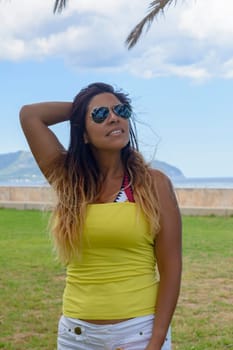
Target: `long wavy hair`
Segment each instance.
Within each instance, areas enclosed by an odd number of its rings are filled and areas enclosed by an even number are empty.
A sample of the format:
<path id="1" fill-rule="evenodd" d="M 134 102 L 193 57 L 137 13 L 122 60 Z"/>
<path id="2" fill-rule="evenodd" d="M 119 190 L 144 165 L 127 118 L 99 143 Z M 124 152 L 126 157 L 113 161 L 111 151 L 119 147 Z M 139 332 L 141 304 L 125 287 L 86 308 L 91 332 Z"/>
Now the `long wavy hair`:
<path id="1" fill-rule="evenodd" d="M 110 93 L 114 95 L 119 99 L 121 103 L 127 103 L 131 108 L 131 101 L 127 94 L 120 90 L 116 90 L 110 85 L 103 83 L 93 83 L 82 89 L 74 99 L 72 106 L 70 117 L 70 142 L 67 153 L 56 159 L 48 175 L 50 181 L 55 191 L 57 197 L 57 201 L 52 214 L 50 222 L 50 229 L 54 242 L 55 249 L 60 260 L 65 264 L 69 263 L 73 258 L 80 256 L 82 245 L 82 232 L 85 220 L 87 204 L 94 203 L 103 185 L 103 178 L 96 160 L 90 146 L 84 139 L 86 114 L 90 102 L 93 97 L 102 93 Z M 133 191 L 136 204 L 144 213 L 149 223 L 151 234 L 154 235 L 159 231 L 159 209 L 156 191 L 149 167 L 145 162 L 142 156 L 138 151 L 135 123 L 132 116 L 129 121 L 129 142 L 121 151 L 121 158 L 125 173 L 128 174 Z"/>

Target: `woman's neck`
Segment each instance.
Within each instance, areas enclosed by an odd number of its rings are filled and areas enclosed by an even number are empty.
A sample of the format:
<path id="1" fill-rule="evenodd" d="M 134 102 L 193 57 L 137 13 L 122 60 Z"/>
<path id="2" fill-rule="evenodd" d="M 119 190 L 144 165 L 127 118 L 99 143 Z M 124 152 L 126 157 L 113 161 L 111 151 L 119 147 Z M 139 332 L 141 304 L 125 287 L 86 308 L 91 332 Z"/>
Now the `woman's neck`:
<path id="1" fill-rule="evenodd" d="M 103 177 L 103 179 L 105 179 L 122 178 L 124 174 L 124 169 L 120 154 L 118 152 L 117 154 L 111 153 L 104 153 L 106 154 L 96 155 L 96 159 L 101 173 Z"/>

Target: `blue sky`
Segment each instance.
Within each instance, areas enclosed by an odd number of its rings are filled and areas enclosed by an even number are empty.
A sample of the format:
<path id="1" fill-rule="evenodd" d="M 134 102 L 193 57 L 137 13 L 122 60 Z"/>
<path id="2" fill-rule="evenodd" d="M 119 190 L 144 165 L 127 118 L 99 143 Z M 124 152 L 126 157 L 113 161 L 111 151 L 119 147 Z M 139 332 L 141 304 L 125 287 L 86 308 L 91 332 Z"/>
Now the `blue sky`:
<path id="1" fill-rule="evenodd" d="M 95 81 L 102 81 L 110 83 L 130 93 L 136 116 L 140 148 L 148 160 L 153 157 L 176 166 L 188 177 L 200 177 L 233 176 L 233 96 L 233 29 L 232 25 L 233 5 L 232 0 L 224 0 L 224 7 L 216 0 L 200 0 L 178 1 L 176 7 L 171 6 L 162 17 L 153 23 L 149 31 L 145 33 L 135 48 L 130 51 L 125 48 L 124 41 L 128 33 L 147 11 L 149 1 L 134 0 L 133 2 L 108 0 L 97 2 L 93 0 L 70 0 L 67 9 L 60 15 L 52 15 L 53 0 L 47 0 L 46 2 L 25 0 L 21 1 L 12 0 L 0 2 L 0 78 L 1 108 L 0 153 L 29 150 L 19 125 L 18 114 L 21 106 L 28 103 L 48 100 L 71 100 L 83 86 Z M 65 146 L 68 144 L 69 128 L 66 123 L 53 128 Z"/>

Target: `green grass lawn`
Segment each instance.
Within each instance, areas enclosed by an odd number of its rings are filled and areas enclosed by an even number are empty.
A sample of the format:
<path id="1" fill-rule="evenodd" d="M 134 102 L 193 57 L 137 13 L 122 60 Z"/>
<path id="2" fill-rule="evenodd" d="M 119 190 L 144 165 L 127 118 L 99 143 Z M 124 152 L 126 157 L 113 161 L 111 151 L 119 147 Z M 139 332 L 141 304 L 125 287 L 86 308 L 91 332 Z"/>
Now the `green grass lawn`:
<path id="1" fill-rule="evenodd" d="M 64 285 L 65 271 L 55 260 L 46 227 L 48 218 L 47 214 L 36 211 L 23 211 L 0 209 L 0 216 L 0 343 L 0 349 L 9 350 L 22 350 L 31 349 L 56 350 L 56 339 L 57 323 L 61 313 L 61 302 Z M 232 330 L 233 318 L 233 275 L 232 271 L 233 261 L 233 218 L 203 217 L 183 217 L 183 252 L 184 258 L 182 290 L 173 322 L 173 350 L 215 350 L 233 349 L 233 334 Z"/>

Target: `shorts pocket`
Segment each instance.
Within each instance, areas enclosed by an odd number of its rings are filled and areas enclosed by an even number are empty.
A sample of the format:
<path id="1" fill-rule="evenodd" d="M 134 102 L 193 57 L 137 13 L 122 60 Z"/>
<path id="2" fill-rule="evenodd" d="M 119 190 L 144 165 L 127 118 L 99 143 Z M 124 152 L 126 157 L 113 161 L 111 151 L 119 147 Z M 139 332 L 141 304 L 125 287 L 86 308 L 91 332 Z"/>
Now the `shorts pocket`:
<path id="1" fill-rule="evenodd" d="M 74 324 L 66 319 L 62 316 L 60 319 L 58 326 L 58 344 L 74 346 L 75 346 L 75 343 L 77 348 L 77 342 L 81 342 L 85 343 L 86 339 L 86 336 L 85 331 L 81 325 L 75 324 Z"/>
<path id="2" fill-rule="evenodd" d="M 112 350 L 144 350 L 149 342 L 149 341 L 151 337 L 151 332 L 150 327 L 145 327 L 146 328 L 142 327 L 143 328 L 139 329 L 131 335 L 123 337 L 115 342 L 113 345 Z"/>
<path id="3" fill-rule="evenodd" d="M 149 342 L 151 338 L 152 334 L 152 330 L 151 328 L 147 326 L 148 327 L 143 327 L 138 329 L 135 333 L 128 336 L 123 337 L 114 343 L 112 350 L 145 350 L 145 349 Z M 163 345 L 161 349 L 162 350 L 171 350 L 171 329 L 170 326 Z"/>

